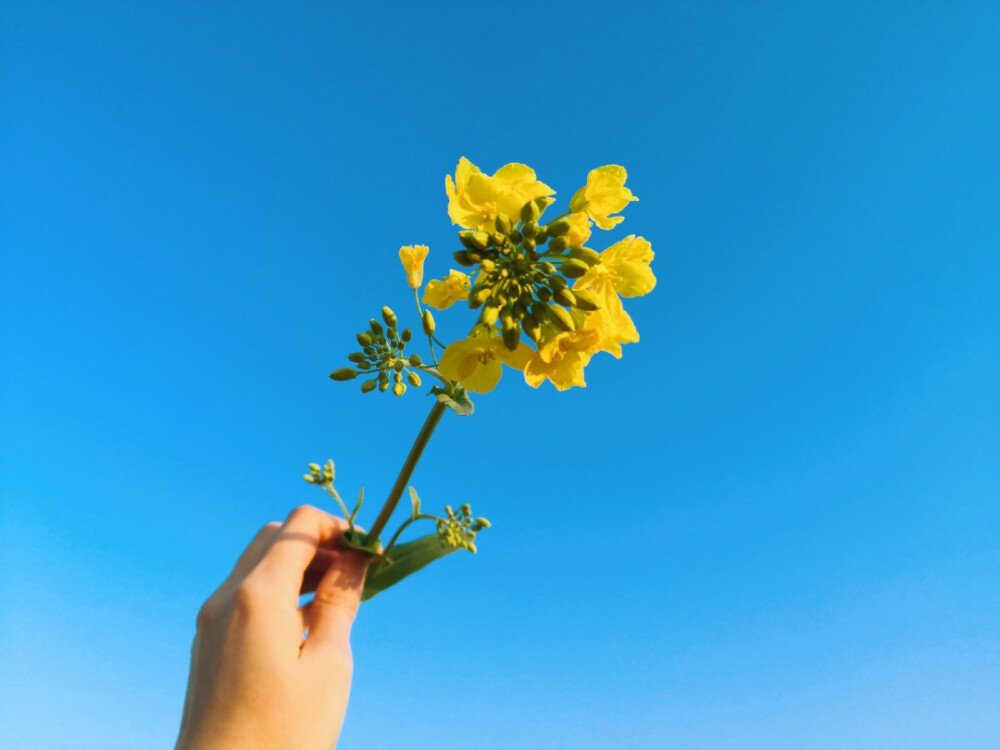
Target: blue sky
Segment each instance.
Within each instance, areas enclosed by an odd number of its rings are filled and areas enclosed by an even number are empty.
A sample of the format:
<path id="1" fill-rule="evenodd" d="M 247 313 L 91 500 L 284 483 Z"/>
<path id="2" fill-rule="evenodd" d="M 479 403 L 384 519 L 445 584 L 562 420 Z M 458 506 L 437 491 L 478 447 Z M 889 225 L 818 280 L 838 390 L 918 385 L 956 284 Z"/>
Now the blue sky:
<path id="1" fill-rule="evenodd" d="M 510 371 L 469 420 L 447 415 L 413 481 L 427 505 L 468 502 L 495 522 L 475 557 L 455 555 L 365 606 L 355 629 L 356 681 L 341 748 L 381 744 L 421 748 L 990 749 L 1000 744 L 1000 508 L 1000 264 L 999 11 L 992 3 L 480 3 L 7 3 L 0 4 L 0 493 L 0 746 L 15 748 L 151 748 L 171 745 L 179 722 L 195 613 L 258 527 L 322 496 L 298 479 L 307 461 L 335 459 L 342 492 L 384 496 L 430 402 L 420 394 L 375 398 L 325 378 L 352 347 L 353 333 L 384 303 L 411 314 L 396 251 L 401 244 L 429 244 L 428 275 L 446 274 L 454 244 L 442 182 L 463 154 L 489 172 L 512 160 L 531 164 L 564 202 L 599 164 L 625 164 L 637 202 L 607 242 L 633 231 L 653 242 L 658 288 L 629 306 L 643 341 L 589 366 L 587 390 L 529 389 Z M 446 336 L 463 335 L 463 315 L 439 315 Z"/>

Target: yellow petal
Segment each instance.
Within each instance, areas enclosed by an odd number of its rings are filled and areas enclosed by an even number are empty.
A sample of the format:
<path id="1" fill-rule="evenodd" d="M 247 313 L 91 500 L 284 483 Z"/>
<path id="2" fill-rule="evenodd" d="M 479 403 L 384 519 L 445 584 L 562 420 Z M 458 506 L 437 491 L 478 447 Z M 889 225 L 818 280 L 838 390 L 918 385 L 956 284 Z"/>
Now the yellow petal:
<path id="1" fill-rule="evenodd" d="M 399 256 L 407 276 L 408 284 L 415 289 L 419 288 L 422 283 L 423 273 L 423 264 L 428 252 L 428 246 L 417 245 L 415 246 L 404 246 L 400 248 Z"/>

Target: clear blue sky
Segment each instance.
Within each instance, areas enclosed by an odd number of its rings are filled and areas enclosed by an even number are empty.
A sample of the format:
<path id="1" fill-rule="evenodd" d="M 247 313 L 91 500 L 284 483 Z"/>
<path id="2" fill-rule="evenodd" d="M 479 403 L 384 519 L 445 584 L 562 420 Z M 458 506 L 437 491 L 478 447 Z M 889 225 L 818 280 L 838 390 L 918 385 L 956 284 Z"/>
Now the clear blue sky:
<path id="1" fill-rule="evenodd" d="M 619 360 L 595 359 L 584 391 L 534 391 L 509 375 L 467 421 L 448 414 L 414 480 L 426 504 L 466 502 L 495 521 L 476 557 L 455 555 L 364 607 L 355 630 L 356 683 L 341 747 L 596 749 L 980 750 L 1000 748 L 1000 46 L 1000 11 L 995 3 L 340 3 L 0 2 L 0 491 L 0 745 L 6 748 L 158 749 L 172 745 L 179 719 L 195 613 L 258 526 L 322 495 L 298 479 L 306 461 L 336 459 L 342 491 L 383 497 L 428 406 L 425 396 L 368 398 L 329 380 L 360 324 L 385 303 L 410 313 L 396 252 L 400 244 L 430 244 L 429 274 L 446 274 L 454 244 L 442 182 L 463 154 L 490 172 L 510 160 L 531 164 L 565 201 L 594 165 L 622 163 L 637 196 L 624 227 L 652 240 L 658 289 L 629 306 L 643 339 Z"/>

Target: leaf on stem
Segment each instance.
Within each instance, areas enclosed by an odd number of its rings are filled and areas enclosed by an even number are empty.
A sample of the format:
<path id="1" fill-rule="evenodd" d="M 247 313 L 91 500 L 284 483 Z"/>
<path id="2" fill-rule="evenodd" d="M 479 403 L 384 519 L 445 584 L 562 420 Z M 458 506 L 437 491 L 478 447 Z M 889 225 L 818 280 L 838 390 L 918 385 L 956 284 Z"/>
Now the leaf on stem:
<path id="1" fill-rule="evenodd" d="M 474 405 L 463 388 L 456 386 L 450 391 L 445 389 L 440 386 L 435 386 L 430 389 L 430 393 L 435 395 L 439 402 L 451 409 L 460 416 L 467 416 L 472 414 L 474 410 Z"/>
<path id="2" fill-rule="evenodd" d="M 376 563 L 369 569 L 362 597 L 363 601 L 371 598 L 434 561 L 455 551 L 458 548 L 442 543 L 437 534 L 431 534 L 406 543 L 394 546 L 392 552 L 392 562 L 383 560 Z"/>

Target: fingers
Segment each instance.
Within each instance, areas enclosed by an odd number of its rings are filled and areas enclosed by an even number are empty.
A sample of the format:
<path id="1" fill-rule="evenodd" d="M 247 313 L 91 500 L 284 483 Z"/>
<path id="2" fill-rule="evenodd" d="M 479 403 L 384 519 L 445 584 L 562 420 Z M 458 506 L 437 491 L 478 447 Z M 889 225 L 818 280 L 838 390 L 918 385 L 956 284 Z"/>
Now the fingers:
<path id="1" fill-rule="evenodd" d="M 230 574 L 220 587 L 220 589 L 235 587 L 253 570 L 260 561 L 275 538 L 282 524 L 276 522 L 271 522 L 261 528 L 239 558 Z"/>
<path id="2" fill-rule="evenodd" d="M 320 550 L 330 550 L 335 548 L 341 534 L 347 527 L 346 522 L 311 506 L 300 506 L 292 511 L 273 539 L 253 571 L 252 576 L 261 580 L 268 589 L 274 588 L 282 596 L 296 601 L 300 591 L 305 588 L 307 571 Z"/>
<path id="3" fill-rule="evenodd" d="M 350 631 L 359 607 L 370 557 L 364 553 L 350 549 L 342 549 L 337 552 L 337 558 L 324 575 L 317 586 L 309 613 L 309 636 L 303 647 L 303 654 L 332 649 L 341 652 L 349 646 Z"/>

